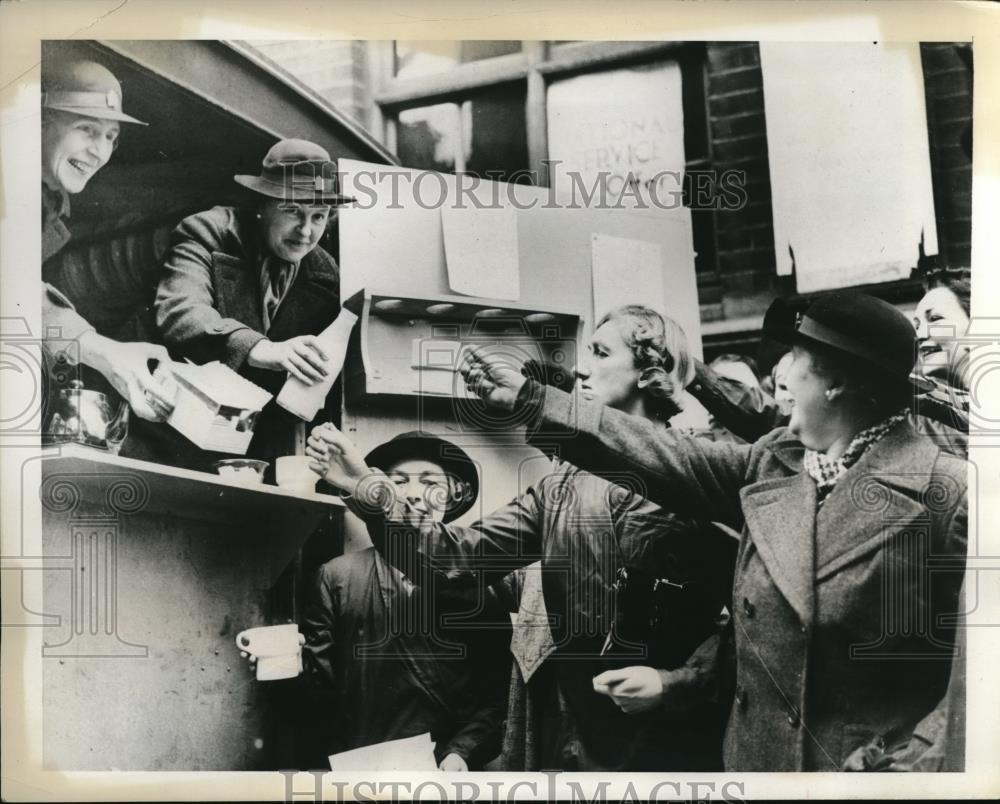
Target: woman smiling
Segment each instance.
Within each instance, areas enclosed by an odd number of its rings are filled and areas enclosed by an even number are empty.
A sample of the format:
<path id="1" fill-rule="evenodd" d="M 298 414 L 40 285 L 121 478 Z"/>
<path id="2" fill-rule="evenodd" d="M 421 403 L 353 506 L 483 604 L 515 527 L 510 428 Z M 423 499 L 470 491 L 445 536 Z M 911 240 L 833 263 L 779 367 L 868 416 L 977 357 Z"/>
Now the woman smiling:
<path id="1" fill-rule="evenodd" d="M 911 762 L 912 744 L 922 741 L 918 726 L 940 703 L 948 685 L 955 639 L 954 626 L 967 542 L 967 466 L 911 427 L 906 412 L 913 392 L 927 390 L 923 380 L 911 380 L 917 337 L 909 320 L 892 305 L 867 295 L 842 293 L 815 300 L 797 318 L 784 315 L 781 301 L 767 317 L 771 334 L 793 345 L 793 358 L 785 379 L 793 401 L 790 423 L 749 445 L 709 442 L 653 427 L 644 419 L 532 383 L 482 355 L 465 371 L 468 386 L 491 405 L 507 410 L 528 406 L 529 440 L 558 438 L 562 456 L 581 467 L 605 476 L 629 471 L 643 483 L 651 499 L 680 513 L 712 517 L 742 531 L 733 587 L 737 688 L 726 734 L 725 761 L 727 770 L 762 771 L 885 769 Z"/>

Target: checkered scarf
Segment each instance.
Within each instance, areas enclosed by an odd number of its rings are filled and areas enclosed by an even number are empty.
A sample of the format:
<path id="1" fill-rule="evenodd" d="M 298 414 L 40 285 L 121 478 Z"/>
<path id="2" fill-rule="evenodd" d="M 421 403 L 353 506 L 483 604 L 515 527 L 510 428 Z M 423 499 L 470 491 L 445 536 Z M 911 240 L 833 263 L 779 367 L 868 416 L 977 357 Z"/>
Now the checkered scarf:
<path id="1" fill-rule="evenodd" d="M 903 410 L 860 432 L 854 437 L 842 455 L 837 460 L 832 460 L 823 453 L 806 448 L 803 459 L 804 468 L 816 484 L 818 504 L 822 504 L 826 497 L 846 471 L 858 461 L 867 450 L 881 439 L 897 424 L 907 418 L 907 411 Z"/>

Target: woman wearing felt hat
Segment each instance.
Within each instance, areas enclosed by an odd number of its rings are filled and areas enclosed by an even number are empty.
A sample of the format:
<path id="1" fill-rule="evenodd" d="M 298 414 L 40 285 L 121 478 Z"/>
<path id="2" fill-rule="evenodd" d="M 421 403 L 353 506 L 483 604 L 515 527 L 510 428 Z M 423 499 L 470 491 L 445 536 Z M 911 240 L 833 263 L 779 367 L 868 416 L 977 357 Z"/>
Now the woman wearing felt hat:
<path id="1" fill-rule="evenodd" d="M 80 193 L 98 171 L 106 165 L 117 147 L 121 124 L 147 125 L 122 111 L 122 85 L 108 69 L 93 61 L 44 60 L 42 67 L 42 262 L 59 252 L 71 238 L 66 222 L 70 212 L 69 196 Z M 150 371 L 149 362 L 170 360 L 164 346 L 141 342 L 121 343 L 100 334 L 73 306 L 80 288 L 57 287 L 61 276 L 43 284 L 42 314 L 45 331 L 46 352 L 59 359 L 83 363 L 101 372 L 128 402 L 137 416 L 150 420 L 166 419 L 172 409 L 171 394 Z"/>
<path id="2" fill-rule="evenodd" d="M 913 429 L 906 414 L 913 391 L 925 391 L 925 382 L 910 379 L 918 343 L 911 323 L 893 306 L 867 295 L 843 293 L 820 298 L 795 317 L 783 315 L 780 303 L 768 317 L 768 331 L 790 342 L 794 355 L 785 380 L 794 403 L 789 424 L 748 445 L 709 442 L 653 426 L 648 420 L 535 383 L 481 355 L 465 371 L 468 386 L 492 406 L 505 409 L 526 406 L 530 440 L 557 438 L 564 458 L 594 473 L 615 476 L 625 471 L 642 482 L 652 500 L 675 511 L 713 518 L 742 531 L 732 594 L 737 664 L 736 693 L 726 732 L 725 761 L 729 771 L 908 769 L 919 765 L 915 755 L 927 742 L 920 730 L 943 696 L 949 680 L 956 614 L 967 543 L 967 465 Z"/>
<path id="3" fill-rule="evenodd" d="M 275 394 L 289 373 L 309 385 L 321 381 L 326 373 L 323 350 L 315 336 L 335 319 L 339 311 L 339 272 L 334 258 L 319 245 L 335 206 L 354 201 L 337 191 L 336 166 L 325 149 L 309 141 L 288 138 L 275 144 L 265 155 L 260 175 L 235 175 L 234 180 L 248 190 L 245 203 L 239 206 L 217 206 L 184 219 L 172 234 L 155 303 L 157 325 L 170 351 L 199 363 L 218 360 Z M 249 454 L 266 459 L 290 452 L 288 440 L 294 420 L 271 403 L 256 427 Z"/>
<path id="4" fill-rule="evenodd" d="M 315 691 L 332 695 L 328 708 L 315 714 L 325 722 L 324 755 L 428 732 L 436 744 L 435 755 L 443 770 L 478 770 L 498 753 L 507 685 L 509 632 L 496 628 L 507 619 L 506 613 L 482 611 L 482 601 L 451 600 L 460 606 L 448 610 L 449 601 L 417 586 L 371 547 L 342 555 L 321 566 L 300 627 L 304 637 L 304 670 Z M 449 522 L 467 512 L 479 495 L 477 467 L 461 448 L 435 436 L 414 432 L 401 434 L 373 449 L 364 460 L 383 471 L 396 490 L 401 509 L 400 522 L 410 539 L 425 539 L 434 523 Z M 465 624 L 451 625 L 441 616 L 449 612 Z M 477 618 L 487 617 L 491 628 L 476 628 Z"/>

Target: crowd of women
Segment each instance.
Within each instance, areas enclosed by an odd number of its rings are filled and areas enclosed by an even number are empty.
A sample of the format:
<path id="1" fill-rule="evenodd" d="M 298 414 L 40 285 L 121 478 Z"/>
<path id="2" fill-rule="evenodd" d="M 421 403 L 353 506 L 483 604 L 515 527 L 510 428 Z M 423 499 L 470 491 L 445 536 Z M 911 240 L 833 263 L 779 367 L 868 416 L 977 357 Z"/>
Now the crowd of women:
<path id="1" fill-rule="evenodd" d="M 956 626 L 967 541 L 965 446 L 970 352 L 961 342 L 970 318 L 969 280 L 957 272 L 932 279 L 911 320 L 885 301 L 854 292 L 773 303 L 763 333 L 788 347 L 770 376 L 772 395 L 742 374 L 705 366 L 691 356 L 683 331 L 668 317 L 639 303 L 608 311 L 595 326 L 571 389 L 548 386 L 480 352 L 471 352 L 462 376 L 487 409 L 523 414 L 528 441 L 552 455 L 551 472 L 507 504 L 465 527 L 453 522 L 473 505 L 482 479 L 459 447 L 425 433 L 404 433 L 365 456 L 330 423 L 314 428 L 306 448 L 317 474 L 337 488 L 368 529 L 373 546 L 322 566 L 303 623 L 307 677 L 324 702 L 314 716 L 330 725 L 321 748 L 328 753 L 430 731 L 443 769 L 568 770 L 935 770 L 962 767 L 965 670 Z M 284 139 L 265 156 L 260 175 L 234 177 L 250 193 L 243 207 L 218 207 L 184 219 L 173 235 L 154 303 L 162 344 L 114 342 L 82 317 L 84 288 L 59 273 L 45 287 L 45 319 L 80 346 L 74 357 L 100 370 L 143 419 L 161 422 L 170 412 L 170 395 L 147 361 L 218 359 L 270 388 L 291 373 L 309 384 L 328 371 L 316 335 L 340 306 L 336 263 L 318 244 L 334 205 L 350 202 L 325 181 L 329 155 L 313 143 Z M 138 124 L 121 110 L 121 86 L 100 64 L 81 62 L 48 68 L 43 103 L 43 231 L 48 257 L 68 241 L 68 201 L 113 154 L 120 122 Z M 715 438 L 670 427 L 687 389 L 714 417 Z M 316 182 L 294 181 L 289 164 L 313 166 Z"/>

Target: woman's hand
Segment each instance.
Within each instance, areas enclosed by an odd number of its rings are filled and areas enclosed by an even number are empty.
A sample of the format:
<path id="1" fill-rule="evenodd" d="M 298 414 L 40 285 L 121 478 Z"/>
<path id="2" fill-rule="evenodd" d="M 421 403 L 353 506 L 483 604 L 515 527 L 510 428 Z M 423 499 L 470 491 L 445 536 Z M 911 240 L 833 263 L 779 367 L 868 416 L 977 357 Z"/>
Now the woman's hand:
<path id="1" fill-rule="evenodd" d="M 513 411 L 519 392 L 527 379 L 521 371 L 521 366 L 512 365 L 510 358 L 502 355 L 490 355 L 482 349 L 472 348 L 467 354 L 460 370 L 468 390 L 479 397 L 491 407 L 508 412 Z"/>
<path id="2" fill-rule="evenodd" d="M 358 485 L 364 478 L 372 476 L 375 472 L 366 465 L 363 455 L 356 445 L 332 424 L 328 423 L 313 428 L 307 443 L 306 452 L 313 460 L 309 466 L 325 480 L 342 491 L 354 496 Z"/>
<path id="3" fill-rule="evenodd" d="M 240 650 L 240 657 L 247 660 L 247 665 L 250 672 L 252 674 L 256 677 L 256 673 L 258 658 L 257 656 L 247 651 Z M 307 640 L 302 633 L 298 633 L 298 642 L 300 653 Z"/>
<path id="4" fill-rule="evenodd" d="M 174 407 L 173 395 L 176 390 L 165 381 L 165 372 L 161 369 L 171 362 L 166 348 L 161 345 L 142 342 L 118 342 L 90 331 L 80 338 L 80 358 L 82 362 L 99 371 L 128 403 L 137 417 L 151 421 L 166 421 Z M 149 361 L 157 361 L 159 365 L 154 374 L 149 371 Z"/>
<path id="5" fill-rule="evenodd" d="M 312 334 L 294 337 L 284 341 L 276 342 L 265 339 L 260 340 L 251 349 L 247 357 L 248 364 L 253 367 L 279 371 L 284 370 L 307 385 L 312 385 L 325 379 L 328 374 L 326 363 L 328 358 L 317 337 Z"/>
<path id="6" fill-rule="evenodd" d="M 665 689 L 663 677 L 659 669 L 643 666 L 632 666 L 603 672 L 592 679 L 595 692 L 609 696 L 622 711 L 629 714 L 646 711 L 657 707 L 662 703 Z"/>
<path id="7" fill-rule="evenodd" d="M 439 765 L 439 769 L 443 771 L 454 772 L 468 772 L 469 770 L 467 763 L 462 757 L 455 753 L 451 753 L 444 757 Z"/>

